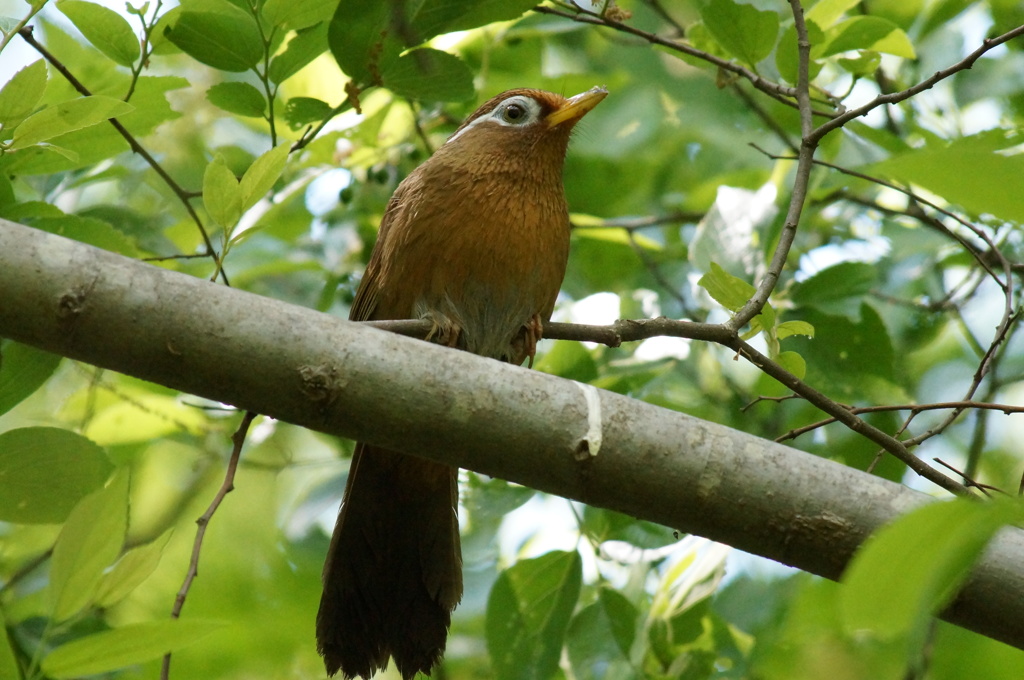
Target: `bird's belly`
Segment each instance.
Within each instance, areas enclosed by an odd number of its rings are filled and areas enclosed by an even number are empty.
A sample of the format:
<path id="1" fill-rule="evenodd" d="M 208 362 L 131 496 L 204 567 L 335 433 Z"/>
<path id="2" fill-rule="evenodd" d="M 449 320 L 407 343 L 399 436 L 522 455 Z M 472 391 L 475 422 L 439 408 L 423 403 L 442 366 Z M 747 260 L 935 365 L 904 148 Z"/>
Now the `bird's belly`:
<path id="1" fill-rule="evenodd" d="M 458 249 L 451 253 L 448 262 L 438 262 L 429 275 L 429 283 L 422 288 L 414 306 L 414 316 L 450 322 L 459 330 L 458 347 L 477 354 L 505 359 L 520 329 L 536 315 L 547 321 L 563 277 L 567 256 L 568 238 L 566 233 L 561 239 L 565 245 L 546 239 L 546 247 L 538 248 L 536 240 L 524 239 L 508 240 L 494 237 L 488 244 L 476 244 L 471 250 L 473 257 L 458 258 Z"/>

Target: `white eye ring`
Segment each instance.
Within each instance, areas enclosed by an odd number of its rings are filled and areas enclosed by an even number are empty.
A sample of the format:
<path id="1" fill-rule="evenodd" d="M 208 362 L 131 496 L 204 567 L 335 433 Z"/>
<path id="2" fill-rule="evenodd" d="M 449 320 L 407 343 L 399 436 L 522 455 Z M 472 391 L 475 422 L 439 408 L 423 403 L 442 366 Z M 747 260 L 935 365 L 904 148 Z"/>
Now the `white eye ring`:
<path id="1" fill-rule="evenodd" d="M 540 120 L 542 112 L 540 103 L 530 96 L 517 95 L 508 98 L 500 103 L 489 113 L 473 120 L 450 138 L 445 144 L 450 144 L 473 128 L 486 122 L 494 122 L 506 127 L 522 127 L 530 125 Z"/>
<path id="2" fill-rule="evenodd" d="M 540 116 L 540 105 L 534 98 L 523 96 L 513 96 L 501 103 L 491 114 L 490 118 L 503 125 L 516 127 L 528 125 L 537 121 Z"/>

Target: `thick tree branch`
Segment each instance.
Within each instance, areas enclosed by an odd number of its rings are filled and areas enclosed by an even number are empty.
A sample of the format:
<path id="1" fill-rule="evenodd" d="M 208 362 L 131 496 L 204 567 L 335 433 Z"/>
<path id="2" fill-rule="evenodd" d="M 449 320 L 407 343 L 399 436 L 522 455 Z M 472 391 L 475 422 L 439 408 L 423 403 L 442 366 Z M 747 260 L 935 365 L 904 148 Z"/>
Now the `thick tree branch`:
<path id="1" fill-rule="evenodd" d="M 837 578 L 860 543 L 872 530 L 930 499 L 926 495 L 827 460 L 617 394 L 373 329 L 165 270 L 0 219 L 0 335 L 68 356 L 314 429 L 442 461 L 708 537 L 831 578 Z M 1008 529 L 1001 532 L 943 618 L 1024 649 L 1024 531 Z"/>

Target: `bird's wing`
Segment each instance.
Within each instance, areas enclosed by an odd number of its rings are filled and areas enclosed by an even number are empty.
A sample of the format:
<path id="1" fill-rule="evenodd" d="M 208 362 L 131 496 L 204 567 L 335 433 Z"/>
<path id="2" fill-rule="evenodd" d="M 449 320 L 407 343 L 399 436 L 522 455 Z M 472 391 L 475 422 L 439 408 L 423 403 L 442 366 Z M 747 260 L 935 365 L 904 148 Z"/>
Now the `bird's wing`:
<path id="1" fill-rule="evenodd" d="M 396 190 L 389 201 L 382 219 L 378 235 L 377 242 L 358 288 L 350 310 L 349 321 L 362 321 L 371 320 L 378 305 L 378 298 L 382 283 L 383 255 L 388 249 L 384 247 L 387 242 L 391 228 L 401 207 L 406 184 L 402 183 Z"/>

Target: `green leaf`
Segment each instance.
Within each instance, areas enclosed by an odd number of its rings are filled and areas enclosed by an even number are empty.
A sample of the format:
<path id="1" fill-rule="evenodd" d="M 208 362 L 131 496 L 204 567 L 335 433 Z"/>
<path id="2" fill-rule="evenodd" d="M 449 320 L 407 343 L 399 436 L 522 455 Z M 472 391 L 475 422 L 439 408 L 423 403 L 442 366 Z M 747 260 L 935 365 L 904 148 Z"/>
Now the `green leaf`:
<path id="1" fill-rule="evenodd" d="M 119 602 L 150 576 L 157 567 L 171 536 L 171 531 L 169 530 L 159 538 L 130 550 L 123 555 L 109 572 L 105 573 L 97 589 L 95 597 L 95 606 L 106 608 Z"/>
<path id="2" fill-rule="evenodd" d="M 546 352 L 540 356 L 534 368 L 536 370 L 585 383 L 597 378 L 599 374 L 596 361 L 589 350 L 581 342 L 561 341 L 556 343 Z"/>
<path id="3" fill-rule="evenodd" d="M 216 106 L 226 111 L 247 117 L 264 117 L 267 106 L 265 96 L 255 87 L 245 82 L 226 82 L 215 85 L 208 89 L 206 95 L 208 100 Z"/>
<path id="4" fill-rule="evenodd" d="M 439 34 L 471 29 L 499 21 L 505 21 L 517 19 L 537 4 L 534 0 L 479 0 L 468 2 L 461 0 L 426 0 L 418 9 L 412 21 L 415 44 L 419 44 Z M 414 45 L 406 42 L 409 47 Z"/>
<path id="5" fill-rule="evenodd" d="M 741 308 L 754 294 L 756 290 L 752 285 L 727 272 L 713 261 L 710 265 L 710 271 L 701 277 L 698 282 L 699 286 L 705 289 L 714 300 L 730 311 L 735 311 Z"/>
<path id="6" fill-rule="evenodd" d="M 0 486 L 5 491 L 0 496 L 0 520 L 4 522 L 49 524 L 63 522 L 78 502 L 88 494 L 101 487 L 114 469 L 104 451 L 88 439 L 67 430 L 49 427 L 29 427 L 11 430 L 0 434 Z"/>
<path id="7" fill-rule="evenodd" d="M 382 74 L 382 84 L 397 95 L 421 101 L 466 101 L 474 97 L 473 75 L 468 66 L 457 57 L 446 52 L 429 48 L 422 48 L 408 52 L 386 67 Z"/>
<path id="8" fill-rule="evenodd" d="M 675 531 L 666 527 L 609 510 L 589 506 L 585 506 L 583 513 L 582 531 L 598 544 L 607 541 L 622 541 L 642 549 L 656 549 L 679 541 Z"/>
<path id="9" fill-rule="evenodd" d="M 634 242 L 621 230 L 593 228 L 577 228 L 572 230 L 571 260 L 564 285 L 566 292 L 577 299 L 590 295 L 596 290 L 630 295 L 633 288 L 653 286 L 648 270 L 638 253 L 637 245 L 649 253 L 659 254 L 660 245 L 652 244 L 651 240 L 640 234 L 634 234 Z"/>
<path id="10" fill-rule="evenodd" d="M 761 327 L 771 333 L 775 333 L 775 328 L 777 316 L 775 309 L 770 303 L 766 303 L 763 307 L 762 310 L 754 319 Z"/>
<path id="11" fill-rule="evenodd" d="M 582 564 L 578 553 L 553 551 L 535 559 L 522 560 L 500 574 L 491 591 L 487 604 L 486 636 L 496 678 L 500 680 L 531 680 L 550 677 L 557 671 L 563 643 L 570 618 L 579 596 L 582 579 Z"/>
<path id="12" fill-rule="evenodd" d="M 802 381 L 806 374 L 806 363 L 803 357 L 799 353 L 792 351 L 785 351 L 780 353 L 777 359 L 778 363 L 786 370 Z"/>
<path id="13" fill-rule="evenodd" d="M 40 230 L 56 234 L 130 257 L 137 256 L 138 250 L 133 239 L 126 236 L 107 222 L 94 218 L 83 217 L 76 215 L 65 215 L 57 217 L 48 217 L 33 219 L 29 222 L 31 226 Z"/>
<path id="14" fill-rule="evenodd" d="M 259 156 L 246 171 L 240 182 L 240 192 L 241 208 L 243 212 L 254 205 L 271 189 L 282 173 L 290 151 L 290 143 L 283 143 Z"/>
<path id="15" fill-rule="evenodd" d="M 859 16 L 842 21 L 826 33 L 826 42 L 814 49 L 814 58 L 822 58 L 851 50 L 868 50 L 890 54 L 910 59 L 916 58 L 916 53 L 910 39 L 905 32 L 889 20 L 872 16 Z"/>
<path id="16" fill-rule="evenodd" d="M 203 200 L 207 211 L 215 222 L 225 228 L 231 228 L 238 222 L 243 211 L 242 206 L 241 191 L 238 180 L 227 166 L 223 157 L 219 153 L 205 170 L 203 181 Z"/>
<path id="17" fill-rule="evenodd" d="M 574 617 L 570 625 L 566 646 L 574 677 L 580 680 L 626 680 L 637 677 L 630 661 L 630 652 L 636 636 L 638 612 L 635 606 L 620 593 L 607 587 L 602 587 L 595 602 L 584 608 Z"/>
<path id="18" fill-rule="evenodd" d="M 798 336 L 791 336 L 787 341 L 787 347 L 801 354 L 807 362 L 807 377 L 810 382 L 835 393 L 834 398 L 848 400 L 869 399 L 874 390 L 882 386 L 878 379 L 890 383 L 895 380 L 895 352 L 886 327 L 877 311 L 865 302 L 859 306 L 859 320 L 853 320 L 845 316 L 827 315 L 814 308 L 803 308 L 800 313 L 803 321 L 813 326 L 815 335 L 813 340 Z"/>
<path id="19" fill-rule="evenodd" d="M 376 0 L 347 0 L 339 5 L 329 25 L 328 41 L 332 54 L 343 72 L 357 83 L 363 86 L 379 84 L 381 71 L 397 58 L 403 47 L 388 29 L 391 21 L 391 8 L 397 5 Z"/>
<path id="20" fill-rule="evenodd" d="M 298 32 L 288 43 L 286 49 L 271 60 L 268 73 L 270 80 L 276 84 L 280 84 L 295 74 L 328 49 L 327 35 L 329 26 L 325 23 Z"/>
<path id="21" fill-rule="evenodd" d="M 806 20 L 814 22 L 819 27 L 826 29 L 830 27 L 838 21 L 844 13 L 851 9 L 860 3 L 860 0 L 820 0 L 806 12 L 805 16 Z"/>
<path id="22" fill-rule="evenodd" d="M 47 70 L 44 60 L 38 60 L 19 70 L 7 83 L 0 92 L 0 124 L 3 128 L 0 138 L 10 136 L 6 133 L 12 133 L 34 110 L 45 90 L 47 81 Z"/>
<path id="23" fill-rule="evenodd" d="M 843 69 L 852 74 L 859 77 L 865 77 L 870 76 L 876 72 L 880 66 L 881 62 L 881 55 L 877 52 L 865 50 L 860 52 L 858 58 L 839 58 L 838 63 Z"/>
<path id="24" fill-rule="evenodd" d="M 115 98 L 101 95 L 92 95 L 49 106 L 27 118 L 16 130 L 11 149 L 22 149 L 70 132 L 79 130 L 113 118 L 127 114 L 134 110 L 134 106 Z"/>
<path id="25" fill-rule="evenodd" d="M 805 321 L 795 320 L 781 323 L 776 328 L 777 336 L 780 340 L 793 335 L 803 335 L 812 338 L 814 337 L 814 326 Z"/>
<path id="26" fill-rule="evenodd" d="M 844 262 L 826 268 L 794 286 L 790 296 L 795 304 L 803 306 L 822 306 L 844 299 L 861 297 L 866 294 L 878 283 L 878 266 L 860 262 Z"/>
<path id="27" fill-rule="evenodd" d="M 267 0 L 261 11 L 265 20 L 272 25 L 277 26 L 290 30 L 297 30 L 328 21 L 334 14 L 338 5 L 338 0 Z"/>
<path id="28" fill-rule="evenodd" d="M 131 67 L 140 54 L 139 39 L 125 18 L 111 9 L 94 3 L 81 0 L 59 0 L 56 7 L 80 30 L 87 40 L 108 57 L 120 65 Z"/>
<path id="29" fill-rule="evenodd" d="M 779 41 L 775 56 L 776 66 L 784 80 L 795 85 L 798 81 L 798 55 L 797 36 L 794 26 L 789 26 L 783 33 Z M 813 46 L 823 43 L 825 39 L 824 32 L 813 22 L 807 22 L 808 39 L 812 46 L 812 57 L 813 55 Z M 812 82 L 816 78 L 822 67 L 822 63 L 812 58 L 808 66 L 809 78 Z"/>
<path id="30" fill-rule="evenodd" d="M 5 413 L 36 391 L 55 371 L 61 360 L 60 356 L 26 345 L 12 341 L 7 341 L 0 344 L 0 404 L 0 414 Z M 0 457 L 4 454 L 0 449 Z"/>
<path id="31" fill-rule="evenodd" d="M 1024 223 L 1024 203 L 1019 192 L 1007 190 L 1007 179 L 1024 176 L 1024 154 L 998 153 L 1000 149 L 1021 143 L 1019 137 L 1000 131 L 996 133 L 985 133 L 957 140 L 947 145 L 933 142 L 923 147 L 875 165 L 871 172 L 918 185 L 977 215 L 988 213 L 1019 223 Z"/>
<path id="32" fill-rule="evenodd" d="M 91 602 L 104 571 L 117 557 L 123 545 L 127 526 L 129 475 L 125 468 L 116 473 L 107 486 L 83 498 L 72 510 L 55 544 L 51 561 L 49 590 L 52 619 L 57 622 L 67 620 Z"/>
<path id="33" fill-rule="evenodd" d="M 43 659 L 42 668 L 47 675 L 56 678 L 70 678 L 88 675 L 95 675 L 156 659 L 194 643 L 221 628 L 224 624 L 214 621 L 185 619 L 157 621 L 132 624 L 80 638 L 60 646 Z"/>
<path id="34" fill-rule="evenodd" d="M 1024 513 L 1018 500 L 998 498 L 988 500 L 964 499 L 932 503 L 913 511 L 880 529 L 867 540 L 853 557 L 841 580 L 840 608 L 844 629 L 851 635 L 861 635 L 866 631 L 883 640 L 906 637 L 920 632 L 927 622 L 953 597 L 993 535 L 1004 525 L 1024 520 Z"/>
<path id="35" fill-rule="evenodd" d="M 154 131 L 159 124 L 181 117 L 181 113 L 171 108 L 167 98 L 167 92 L 191 86 L 187 79 L 177 76 L 142 76 L 137 81 L 132 103 L 136 110 L 119 119 L 120 123 L 136 136 L 145 136 Z"/>
<path id="36" fill-rule="evenodd" d="M 253 16 L 226 0 L 194 0 L 185 4 L 172 27 L 167 30 L 166 36 L 177 47 L 202 63 L 224 71 L 237 72 L 245 71 L 255 66 L 263 56 L 264 49 L 258 26 Z"/>
<path id="37" fill-rule="evenodd" d="M 0 678 L 5 678 L 16 679 L 22 677 L 15 655 L 15 651 L 12 647 L 13 638 L 8 634 L 0 635 Z M 0 609 L 0 631 L 6 631 L 8 630 L 3 611 L 4 610 Z"/>
<path id="38" fill-rule="evenodd" d="M 321 121 L 331 113 L 332 107 L 322 100 L 306 97 L 295 97 L 287 101 L 285 108 L 285 119 L 291 129 L 296 130 L 306 125 Z"/>
<path id="39" fill-rule="evenodd" d="M 746 64 L 753 66 L 771 54 L 778 38 L 779 30 L 779 15 L 772 11 L 761 11 L 748 4 L 741 4 L 728 0 L 702 0 L 698 6 L 705 25 L 717 42 L 731 54 Z"/>

